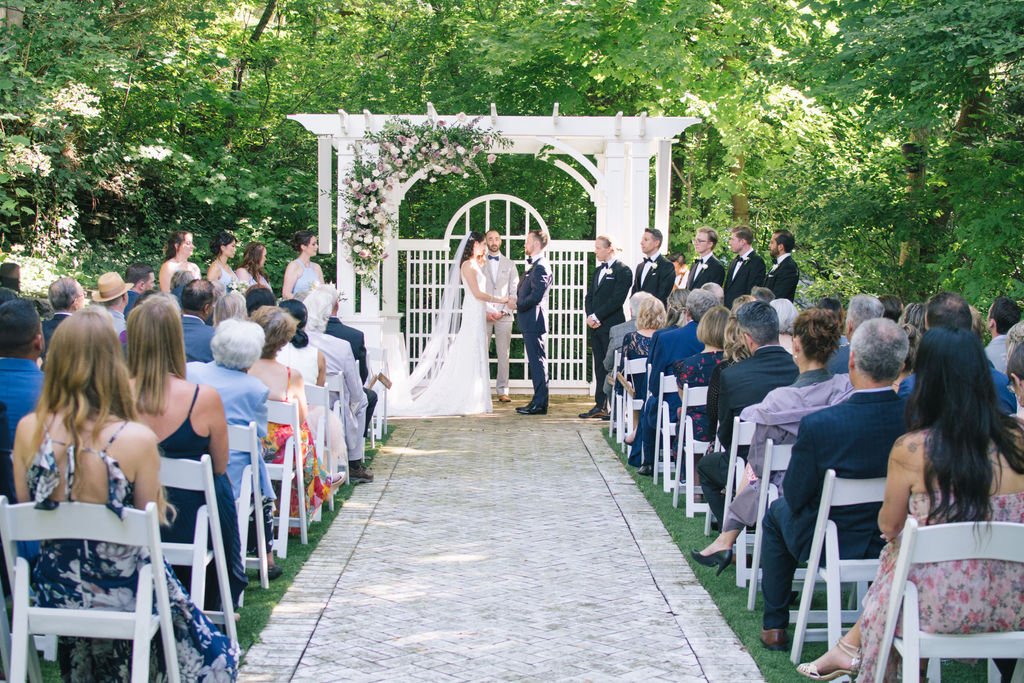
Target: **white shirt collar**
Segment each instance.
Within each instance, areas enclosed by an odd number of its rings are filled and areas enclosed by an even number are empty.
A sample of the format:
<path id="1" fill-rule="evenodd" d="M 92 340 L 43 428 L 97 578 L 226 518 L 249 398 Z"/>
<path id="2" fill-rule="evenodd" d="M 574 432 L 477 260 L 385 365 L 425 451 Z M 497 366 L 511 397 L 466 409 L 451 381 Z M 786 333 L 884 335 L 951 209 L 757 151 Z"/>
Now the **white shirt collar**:
<path id="1" fill-rule="evenodd" d="M 746 259 L 754 252 L 753 248 L 751 247 L 745 252 L 737 255 L 739 258 Z"/>
<path id="2" fill-rule="evenodd" d="M 545 253 L 546 252 L 542 251 L 529 258 L 533 259 L 532 260 L 532 264 L 535 265 L 539 262 L 545 258 Z"/>
<path id="3" fill-rule="evenodd" d="M 790 254 L 785 252 L 779 256 L 776 260 L 776 264 L 781 264 L 784 260 L 790 256 Z"/>
<path id="4" fill-rule="evenodd" d="M 878 387 L 880 388 L 875 388 L 855 390 L 853 393 L 872 393 L 891 392 L 893 387 Z"/>

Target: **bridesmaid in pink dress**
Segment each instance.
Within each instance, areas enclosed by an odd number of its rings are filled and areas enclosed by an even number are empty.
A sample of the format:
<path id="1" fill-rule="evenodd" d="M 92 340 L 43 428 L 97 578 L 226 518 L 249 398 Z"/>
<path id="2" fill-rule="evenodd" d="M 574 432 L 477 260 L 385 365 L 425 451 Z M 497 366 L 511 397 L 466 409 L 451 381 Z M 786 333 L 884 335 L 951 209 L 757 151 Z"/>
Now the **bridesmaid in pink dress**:
<path id="1" fill-rule="evenodd" d="M 834 648 L 814 662 L 799 665 L 798 673 L 815 680 L 831 680 L 841 675 L 863 672 L 857 680 L 871 680 L 879 657 L 889 656 L 886 681 L 898 679 L 897 654 L 880 652 L 884 623 L 902 531 L 909 511 L 922 526 L 954 522 L 991 521 L 1024 523 L 1024 434 L 1020 421 L 1000 413 L 983 348 L 972 331 L 935 328 L 924 334 L 916 360 L 916 386 L 907 406 L 910 431 L 896 442 L 890 455 L 884 503 L 879 515 L 879 526 L 889 543 L 882 551 L 880 570 L 866 597 L 860 620 Z M 1024 564 L 974 560 L 916 565 L 908 577 L 919 589 L 921 631 L 937 633 L 981 633 L 1024 629 Z"/>

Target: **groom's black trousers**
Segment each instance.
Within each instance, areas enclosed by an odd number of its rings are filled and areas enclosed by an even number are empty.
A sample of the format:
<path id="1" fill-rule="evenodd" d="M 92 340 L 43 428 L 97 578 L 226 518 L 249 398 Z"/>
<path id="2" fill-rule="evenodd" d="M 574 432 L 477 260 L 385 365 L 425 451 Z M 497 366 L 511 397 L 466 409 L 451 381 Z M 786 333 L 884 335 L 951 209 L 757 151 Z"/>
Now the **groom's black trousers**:
<path id="1" fill-rule="evenodd" d="M 524 331 L 522 335 L 527 356 L 530 376 L 533 384 L 534 394 L 531 404 L 536 407 L 547 408 L 549 403 L 545 334 L 541 333 L 528 332 Z"/>

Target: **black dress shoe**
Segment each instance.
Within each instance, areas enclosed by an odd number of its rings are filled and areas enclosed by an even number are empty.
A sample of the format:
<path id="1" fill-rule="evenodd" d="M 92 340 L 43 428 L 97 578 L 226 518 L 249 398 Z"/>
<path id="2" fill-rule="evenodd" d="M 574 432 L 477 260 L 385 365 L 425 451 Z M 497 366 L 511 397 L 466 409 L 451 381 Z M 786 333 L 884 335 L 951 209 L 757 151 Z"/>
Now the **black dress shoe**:
<path id="1" fill-rule="evenodd" d="M 602 406 L 596 406 L 586 412 L 578 414 L 578 418 L 585 419 L 597 418 L 599 419 L 607 417 L 608 413 Z"/>
<path id="2" fill-rule="evenodd" d="M 653 473 L 653 467 L 650 465 L 643 465 L 638 469 L 637 473 L 642 476 L 651 476 Z"/>
<path id="3" fill-rule="evenodd" d="M 720 575 L 732 562 L 734 553 L 733 549 L 722 551 L 706 556 L 702 555 L 699 551 L 695 549 L 691 551 L 691 557 L 698 563 L 704 566 L 711 567 L 717 566 L 716 576 Z"/>
<path id="4" fill-rule="evenodd" d="M 516 413 L 523 415 L 547 415 L 547 407 L 533 406 L 525 406 L 516 409 Z"/>
<path id="5" fill-rule="evenodd" d="M 274 580 L 281 577 L 283 574 L 283 570 L 280 566 L 276 564 L 268 567 L 268 580 Z"/>

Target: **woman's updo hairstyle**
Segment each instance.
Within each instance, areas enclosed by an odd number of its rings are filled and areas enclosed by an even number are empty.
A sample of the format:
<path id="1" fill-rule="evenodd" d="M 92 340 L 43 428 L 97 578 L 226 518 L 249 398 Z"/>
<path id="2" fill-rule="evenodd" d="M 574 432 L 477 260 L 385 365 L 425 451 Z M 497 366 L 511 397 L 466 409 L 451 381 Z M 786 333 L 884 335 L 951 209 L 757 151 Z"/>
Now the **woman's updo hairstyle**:
<path id="1" fill-rule="evenodd" d="M 305 348 L 309 343 L 309 339 L 305 329 L 307 322 L 307 310 L 304 304 L 297 300 L 292 299 L 282 301 L 279 306 L 291 315 L 297 321 L 297 327 L 294 335 L 291 340 L 292 345 L 297 349 Z"/>
<path id="2" fill-rule="evenodd" d="M 230 233 L 226 231 L 220 231 L 211 241 L 210 246 L 210 250 L 215 258 L 219 256 L 224 248 L 236 242 L 236 238 Z"/>
<path id="3" fill-rule="evenodd" d="M 838 318 L 833 312 L 822 308 L 811 308 L 799 314 L 793 324 L 793 335 L 800 340 L 804 356 L 808 359 L 823 364 L 827 363 L 839 346 L 840 334 L 840 327 Z"/>
<path id="4" fill-rule="evenodd" d="M 290 243 L 294 251 L 300 252 L 302 247 L 307 246 L 316 235 L 312 231 L 306 230 L 301 230 L 294 233 Z"/>

